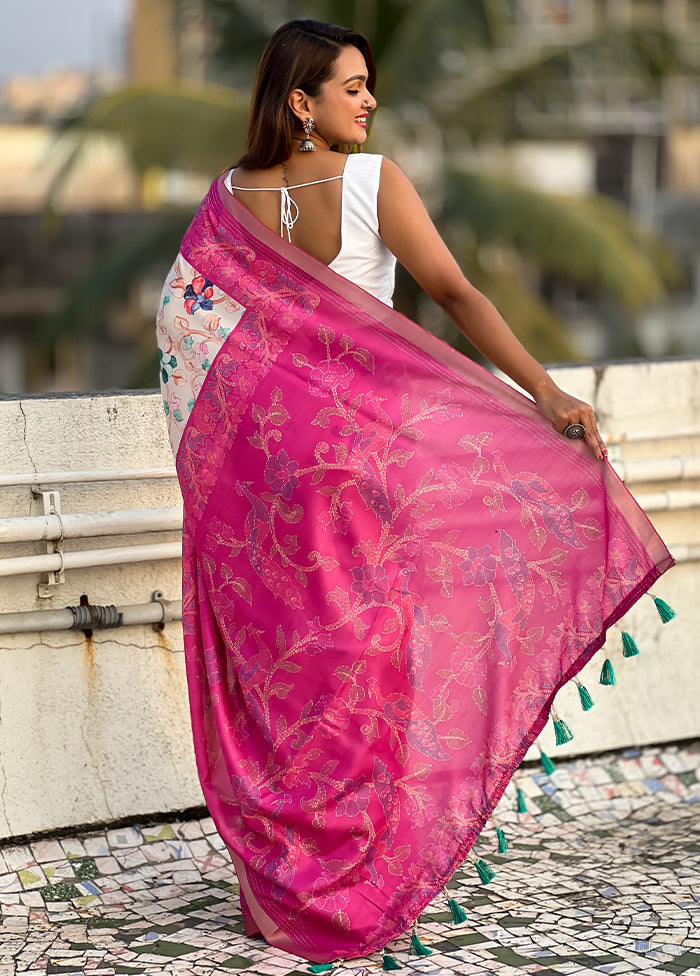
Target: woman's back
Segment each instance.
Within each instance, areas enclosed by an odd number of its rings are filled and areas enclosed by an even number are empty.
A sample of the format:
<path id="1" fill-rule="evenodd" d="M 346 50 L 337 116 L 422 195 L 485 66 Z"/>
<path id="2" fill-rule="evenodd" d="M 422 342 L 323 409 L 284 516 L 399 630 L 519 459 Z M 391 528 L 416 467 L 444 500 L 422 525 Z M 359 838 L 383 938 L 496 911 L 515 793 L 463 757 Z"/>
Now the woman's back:
<path id="1" fill-rule="evenodd" d="M 378 214 L 378 200 L 383 157 L 372 154 L 354 154 L 347 156 L 324 152 L 310 163 L 301 162 L 294 156 L 283 166 L 262 170 L 233 170 L 226 176 L 225 185 L 231 194 L 269 228 L 328 266 L 334 271 L 363 288 L 388 305 L 392 304 L 396 259 L 381 239 Z M 229 199 L 229 208 L 235 207 Z"/>
<path id="2" fill-rule="evenodd" d="M 321 161 L 298 165 L 295 159 L 286 164 L 292 223 L 292 243 L 391 307 L 394 283 L 395 259 L 380 237 L 376 205 L 383 157 L 367 154 L 344 156 L 334 153 L 319 153 Z M 245 309 L 220 319 L 216 313 L 223 300 L 221 290 L 202 278 L 196 290 L 197 272 L 179 255 L 166 281 L 158 314 L 158 342 L 161 360 L 161 386 L 173 452 L 177 452 L 180 439 L 209 367 Z M 226 175 L 221 200 L 234 218 L 239 205 L 245 206 L 254 216 L 287 243 L 287 227 L 280 225 L 280 214 L 285 212 L 283 171 L 281 166 L 262 170 L 233 170 Z"/>
<path id="3" fill-rule="evenodd" d="M 342 194 L 343 176 L 347 155 L 325 152 L 320 153 L 296 153 L 284 164 L 261 170 L 247 170 L 239 168 L 231 172 L 232 194 L 263 223 L 278 233 L 280 228 L 280 191 L 289 185 L 291 199 L 299 209 L 291 235 L 292 242 L 328 266 L 341 249 Z"/>

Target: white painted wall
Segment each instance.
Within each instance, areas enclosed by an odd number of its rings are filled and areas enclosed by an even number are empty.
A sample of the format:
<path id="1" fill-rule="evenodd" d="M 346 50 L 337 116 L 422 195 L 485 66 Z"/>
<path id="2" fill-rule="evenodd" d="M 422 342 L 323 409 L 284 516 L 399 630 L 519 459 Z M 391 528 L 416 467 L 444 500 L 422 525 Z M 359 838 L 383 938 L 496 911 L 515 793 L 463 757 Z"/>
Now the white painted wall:
<path id="1" fill-rule="evenodd" d="M 95 633 L 91 643 L 79 632 L 0 636 L 0 838 L 125 817 L 177 810 L 202 803 L 191 747 L 180 626 L 176 621 L 159 634 L 147 626 Z M 700 631 L 700 564 L 687 561 L 666 574 L 655 590 L 678 610 L 678 619 L 663 627 L 648 598 L 630 612 L 627 625 L 641 646 L 641 656 L 624 662 L 613 639 L 618 685 L 610 689 L 597 684 L 601 658 L 587 668 L 583 678 L 597 704 L 587 715 L 581 712 L 575 692 L 563 691 L 558 707 L 576 734 L 569 746 L 555 747 L 548 729 L 541 744 L 553 757 L 698 736 L 697 636 Z M 119 394 L 0 399 L 0 474 L 42 471 L 165 467 L 172 464 L 159 394 Z M 700 360 L 551 369 L 560 385 L 595 404 L 602 428 L 615 438 L 626 434 L 631 440 L 611 450 L 611 456 L 628 459 L 700 454 Z M 45 600 L 37 596 L 38 574 L 0 579 L 0 613 L 76 605 L 85 593 L 95 605 L 146 603 L 155 589 L 174 601 L 180 593 L 178 560 L 159 562 L 70 571 L 54 596 Z M 64 513 L 169 506 L 181 503 L 175 480 L 58 485 Z M 670 547 L 700 543 L 700 509 L 661 512 L 651 517 Z M 27 486 L 0 487 L 0 518 L 38 514 L 43 510 Z M 65 550 L 175 540 L 176 532 L 106 539 L 65 541 Z M 634 485 L 634 494 L 700 487 L 691 481 Z M 44 551 L 44 544 L 0 544 L 0 558 Z M 640 433 L 652 434 L 652 440 L 632 441 Z"/>

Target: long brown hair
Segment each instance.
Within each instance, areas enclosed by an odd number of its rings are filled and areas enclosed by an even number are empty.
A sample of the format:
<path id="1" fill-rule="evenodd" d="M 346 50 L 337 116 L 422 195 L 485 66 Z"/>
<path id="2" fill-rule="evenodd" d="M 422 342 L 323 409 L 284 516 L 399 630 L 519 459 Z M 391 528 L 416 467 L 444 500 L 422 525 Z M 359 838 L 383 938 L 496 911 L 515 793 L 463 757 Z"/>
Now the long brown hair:
<path id="1" fill-rule="evenodd" d="M 247 139 L 247 150 L 236 165 L 250 169 L 267 168 L 288 159 L 293 149 L 292 133 L 298 121 L 288 104 L 289 94 L 299 88 L 311 97 L 317 96 L 323 84 L 332 76 L 336 60 L 344 46 L 353 45 L 364 55 L 368 73 L 367 87 L 372 92 L 375 84 L 376 71 L 369 43 L 364 36 L 352 30 L 316 20 L 303 19 L 288 22 L 275 31 L 264 50 L 258 69 L 252 97 Z"/>

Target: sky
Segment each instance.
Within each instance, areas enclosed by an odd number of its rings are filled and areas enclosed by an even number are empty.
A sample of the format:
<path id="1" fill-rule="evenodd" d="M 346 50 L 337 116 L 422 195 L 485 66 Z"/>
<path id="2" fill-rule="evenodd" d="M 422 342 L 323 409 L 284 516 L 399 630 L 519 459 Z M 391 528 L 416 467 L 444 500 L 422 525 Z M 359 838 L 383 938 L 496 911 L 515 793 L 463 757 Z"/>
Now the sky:
<path id="1" fill-rule="evenodd" d="M 83 70 L 105 66 L 122 67 L 123 61 L 125 27 L 132 0 L 0 0 L 4 40 L 0 57 L 0 81 L 13 74 L 40 75 L 54 68 L 75 68 Z"/>

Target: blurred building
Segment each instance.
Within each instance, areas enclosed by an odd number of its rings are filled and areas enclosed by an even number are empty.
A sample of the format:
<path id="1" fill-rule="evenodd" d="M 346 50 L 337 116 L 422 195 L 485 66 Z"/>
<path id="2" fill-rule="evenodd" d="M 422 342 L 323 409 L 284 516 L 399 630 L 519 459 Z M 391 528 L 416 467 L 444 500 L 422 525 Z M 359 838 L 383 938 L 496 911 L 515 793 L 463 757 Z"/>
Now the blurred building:
<path id="1" fill-rule="evenodd" d="M 561 126 L 590 137 L 597 136 L 595 184 L 598 189 L 627 203 L 642 220 L 652 221 L 654 192 L 662 185 L 668 189 L 700 195 L 700 151 L 697 134 L 700 130 L 700 76 L 670 77 L 663 82 L 658 97 L 651 97 L 639 80 L 622 77 L 618 66 L 606 73 L 605 65 L 596 61 L 595 76 L 589 77 L 574 104 L 569 97 L 562 105 Z M 695 47 L 695 68 L 700 70 L 700 0 L 575 0 L 522 2 L 517 5 L 516 44 L 541 48 L 580 38 L 592 30 L 611 28 L 664 28 Z M 551 129 L 556 122 L 549 109 L 546 118 L 537 119 L 535 110 L 531 109 L 531 125 Z"/>
<path id="2" fill-rule="evenodd" d="M 147 206 L 149 199 L 162 198 L 163 181 L 170 181 L 184 198 L 182 173 L 152 173 L 137 181 L 119 142 L 95 138 L 54 204 L 62 216 L 58 223 L 46 211 L 50 187 L 67 158 L 56 150 L 56 124 L 78 111 L 96 95 L 110 90 L 123 80 L 104 73 L 55 72 L 42 78 L 10 78 L 0 96 L 0 392 L 105 388 L 132 384 L 134 346 L 147 343 L 153 284 L 131 288 L 118 310 L 105 304 L 104 320 L 95 333 L 64 339 L 50 349 L 39 340 L 39 323 L 59 304 L 67 284 L 79 277 L 88 263 L 126 235 L 138 233 L 156 219 Z M 634 78 L 602 70 L 584 79 L 573 102 L 569 90 L 558 109 L 539 116 L 536 106 L 527 107 L 530 137 L 493 150 L 496 163 L 532 185 L 565 193 L 600 191 L 622 201 L 643 223 L 667 237 L 682 257 L 689 276 L 686 291 L 633 326 L 643 351 L 650 356 L 700 352 L 700 72 L 664 80 L 652 97 Z M 663 26 L 700 47 L 700 0 L 511 0 L 514 50 L 552 50 L 601 28 Z M 180 79 L 203 80 L 213 73 L 204 0 L 132 0 L 124 61 L 127 81 L 148 84 Z M 614 344 L 616 332 L 605 304 L 565 283 L 542 280 L 542 287 L 571 326 L 578 348 L 593 358 L 630 354 Z"/>
<path id="3" fill-rule="evenodd" d="M 138 208 L 138 188 L 121 147 L 112 140 L 98 139 L 89 147 L 79 169 L 68 179 L 60 200 L 60 220 L 48 210 L 51 187 L 70 153 L 70 146 L 59 144 L 58 131 L 93 99 L 118 87 L 124 79 L 112 69 L 89 73 L 71 70 L 58 70 L 35 76 L 15 75 L 7 78 L 0 92 L 0 306 L 0 393 L 41 390 L 85 388 L 91 381 L 90 356 L 81 355 L 79 339 L 61 343 L 53 349 L 37 339 L 39 325 L 61 302 L 67 284 L 89 263 L 95 251 L 105 247 L 121 215 Z"/>
<path id="4" fill-rule="evenodd" d="M 70 142 L 58 138 L 65 125 L 95 98 L 120 88 L 125 82 L 148 83 L 183 78 L 201 80 L 204 76 L 204 20 L 200 2 L 164 0 L 132 0 L 124 57 L 124 74 L 102 68 L 89 73 L 73 70 L 50 71 L 38 76 L 18 75 L 9 77 L 0 90 L 0 367 L 0 393 L 120 387 L 134 382 L 134 347 L 139 345 L 151 319 L 152 285 L 135 286 L 116 308 L 105 302 L 104 322 L 94 334 L 65 337 L 53 344 L 41 340 L 41 324 L 62 301 L 67 286 L 117 241 L 142 232 L 157 219 L 144 202 L 162 183 L 182 185 L 183 177 L 152 172 L 139 182 L 119 140 L 102 137 L 90 138 L 58 195 L 52 196 L 52 187 L 72 151 Z"/>
<path id="5" fill-rule="evenodd" d="M 596 62 L 595 72 L 583 80 L 577 100 L 563 99 L 559 118 L 549 110 L 540 119 L 531 107 L 528 122 L 533 131 L 578 133 L 575 140 L 538 141 L 515 147 L 513 158 L 520 175 L 543 188 L 570 192 L 578 181 L 580 193 L 595 189 L 623 203 L 640 222 L 666 239 L 681 258 L 687 273 L 687 286 L 667 306 L 645 314 L 635 328 L 643 352 L 650 356 L 700 352 L 700 82 L 700 0 L 515 0 L 515 44 L 540 49 L 579 39 L 594 31 L 619 28 L 649 29 L 662 28 L 683 40 L 696 72 L 662 79 L 654 96 L 638 79 Z M 606 307 L 558 284 L 558 305 L 584 351 L 594 358 L 617 353 L 608 346 L 612 329 L 606 327 Z"/>
<path id="6" fill-rule="evenodd" d="M 128 42 L 129 76 L 134 82 L 151 82 L 179 78 L 204 81 L 206 75 L 206 45 L 208 37 L 207 23 L 202 4 L 199 0 L 176 2 L 172 0 L 133 0 Z"/>

